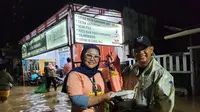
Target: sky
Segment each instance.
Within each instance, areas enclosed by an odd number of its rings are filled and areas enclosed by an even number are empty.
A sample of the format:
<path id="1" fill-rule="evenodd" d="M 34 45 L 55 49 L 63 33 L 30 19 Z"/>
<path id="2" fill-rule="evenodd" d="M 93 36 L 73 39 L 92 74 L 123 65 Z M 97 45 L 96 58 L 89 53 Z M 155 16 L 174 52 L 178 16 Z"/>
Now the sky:
<path id="1" fill-rule="evenodd" d="M 105 8 L 114 9 L 121 11 L 123 10 L 123 7 L 128 6 L 131 8 L 148 15 L 152 15 L 157 18 L 157 22 L 163 27 L 165 25 L 177 27 L 182 29 L 186 29 L 196 27 L 200 25 L 200 9 L 198 0 L 167 0 L 163 1 L 155 0 L 1 0 L 0 9 L 1 13 L 0 22 L 0 29 L 1 37 L 2 41 L 0 41 L 0 48 L 7 42 L 14 44 L 17 44 L 19 40 L 32 31 L 41 24 L 49 18 L 69 2 L 73 1 L 80 4 L 83 4 Z M 161 31 L 163 35 L 174 33 L 174 32 L 165 28 L 161 28 L 160 32 Z M 163 38 L 162 36 L 159 38 Z"/>

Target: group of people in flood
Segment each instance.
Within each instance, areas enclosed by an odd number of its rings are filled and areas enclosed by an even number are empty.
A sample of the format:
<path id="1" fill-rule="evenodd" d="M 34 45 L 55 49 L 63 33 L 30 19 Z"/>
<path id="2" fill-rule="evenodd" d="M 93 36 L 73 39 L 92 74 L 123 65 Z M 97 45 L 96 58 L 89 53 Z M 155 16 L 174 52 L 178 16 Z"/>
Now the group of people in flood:
<path id="1" fill-rule="evenodd" d="M 130 99 L 123 99 L 119 100 L 119 98 L 117 103 L 115 100 L 114 106 L 110 106 L 109 111 L 120 112 L 172 112 L 174 105 L 174 97 L 175 93 L 174 82 L 173 76 L 164 68 L 160 65 L 158 61 L 153 57 L 154 48 L 148 38 L 144 36 L 139 36 L 141 37 L 136 38 L 133 44 L 133 57 L 137 60 L 136 64 L 129 66 L 122 71 L 123 76 L 124 77 L 120 76 L 120 72 L 113 63 L 112 59 L 108 58 L 111 56 L 108 56 L 106 63 L 109 69 L 111 90 L 108 89 L 108 84 L 105 82 L 103 74 L 98 70 L 101 59 L 100 50 L 96 45 L 86 45 L 82 51 L 81 58 L 81 65 L 71 70 L 68 76 L 66 83 L 66 89 L 72 103 L 72 112 L 102 112 L 106 111 L 106 105 L 114 99 L 113 94 L 120 91 L 126 90 L 130 90 L 134 91 L 134 96 Z M 123 78 L 123 82 L 121 82 L 120 78 Z M 138 82 L 135 85 L 134 81 Z"/>
<path id="2" fill-rule="evenodd" d="M 133 48 L 131 49 L 133 56 L 137 60 L 136 64 L 126 67 L 124 70 L 120 71 L 116 66 L 113 59 L 111 57 L 108 53 L 107 59 L 105 63 L 108 67 L 109 71 L 109 84 L 105 79 L 104 74 L 99 70 L 99 66 L 101 61 L 101 54 L 100 50 L 96 45 L 90 44 L 85 45 L 82 51 L 81 56 L 81 65 L 72 69 L 72 64 L 70 59 L 68 59 L 68 64 L 64 68 L 64 73 L 66 76 L 63 86 L 70 99 L 72 103 L 72 112 L 102 112 L 106 111 L 121 112 L 172 112 L 174 105 L 175 90 L 174 85 L 174 81 L 173 77 L 166 69 L 162 67 L 159 63 L 153 56 L 154 48 L 148 38 L 144 36 L 139 36 L 141 37 L 136 38 L 133 44 Z M 6 101 L 9 95 L 11 86 L 10 86 L 13 82 L 13 80 L 9 73 L 7 73 L 4 67 L 0 65 L 0 101 L 2 102 Z M 46 87 L 47 91 L 51 91 L 50 90 L 51 83 L 53 83 L 54 90 L 57 91 L 56 81 L 55 80 L 56 68 L 50 62 L 44 70 L 44 74 L 46 79 Z M 130 90 L 134 92 L 133 97 L 128 99 L 123 99 L 119 97 L 113 97 L 113 94 L 126 90 Z M 107 110 L 104 108 L 109 108 Z"/>

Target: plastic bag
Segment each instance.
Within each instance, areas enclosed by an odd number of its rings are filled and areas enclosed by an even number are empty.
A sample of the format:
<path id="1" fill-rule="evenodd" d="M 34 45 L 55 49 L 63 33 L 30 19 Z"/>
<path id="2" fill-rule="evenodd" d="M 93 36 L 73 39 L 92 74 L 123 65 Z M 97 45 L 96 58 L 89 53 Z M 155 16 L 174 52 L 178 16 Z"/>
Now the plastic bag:
<path id="1" fill-rule="evenodd" d="M 137 105 L 136 100 L 133 99 L 129 100 L 131 99 L 127 100 L 124 100 L 120 97 L 122 96 L 116 96 L 112 98 L 111 101 L 113 102 L 111 106 L 110 104 L 111 108 L 111 112 L 151 112 L 149 108 L 146 106 L 141 105 Z"/>
<path id="2" fill-rule="evenodd" d="M 46 84 L 46 80 L 44 80 L 42 84 L 33 92 L 36 93 L 46 93 L 47 91 Z"/>

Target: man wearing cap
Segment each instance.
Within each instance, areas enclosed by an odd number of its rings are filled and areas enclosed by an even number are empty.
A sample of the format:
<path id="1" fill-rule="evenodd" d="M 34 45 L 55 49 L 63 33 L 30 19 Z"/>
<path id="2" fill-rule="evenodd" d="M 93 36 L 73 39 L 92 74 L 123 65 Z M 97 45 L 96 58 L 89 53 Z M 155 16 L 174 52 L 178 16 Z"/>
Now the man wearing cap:
<path id="1" fill-rule="evenodd" d="M 134 98 L 136 101 L 137 105 L 141 105 L 145 107 L 146 107 L 153 112 L 172 112 L 172 111 L 174 107 L 174 100 L 175 94 L 174 81 L 173 76 L 164 68 L 156 60 L 152 55 L 153 55 L 154 48 L 148 38 L 144 36 L 139 36 L 141 37 L 136 38 L 134 42 L 132 53 L 137 62 L 135 63 L 137 64 L 128 67 L 123 70 L 124 81 L 128 82 L 129 84 L 124 85 L 124 89 L 133 89 L 135 92 Z M 136 85 L 134 84 L 134 80 L 138 81 L 137 82 Z"/>

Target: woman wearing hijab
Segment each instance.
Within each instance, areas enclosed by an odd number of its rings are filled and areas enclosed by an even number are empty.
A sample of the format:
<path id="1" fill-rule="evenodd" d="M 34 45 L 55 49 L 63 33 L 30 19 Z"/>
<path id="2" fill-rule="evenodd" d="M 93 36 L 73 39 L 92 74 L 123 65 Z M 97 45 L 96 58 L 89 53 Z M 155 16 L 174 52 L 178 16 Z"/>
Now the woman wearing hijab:
<path id="1" fill-rule="evenodd" d="M 90 45 L 85 45 L 83 50 L 81 54 L 81 58 L 82 62 L 81 61 L 81 66 L 74 69 L 69 73 L 69 75 L 67 83 L 67 92 L 72 102 L 72 112 L 95 112 L 99 111 L 100 112 L 104 112 L 104 103 L 102 102 L 109 101 L 111 98 L 111 96 L 113 92 L 109 92 L 105 94 L 106 90 L 106 86 L 103 78 L 101 74 L 98 70 L 99 65 L 100 61 L 100 49 L 95 45 L 88 44 Z M 116 71 L 114 75 L 116 75 L 117 72 Z M 121 90 L 120 88 L 119 91 Z"/>

